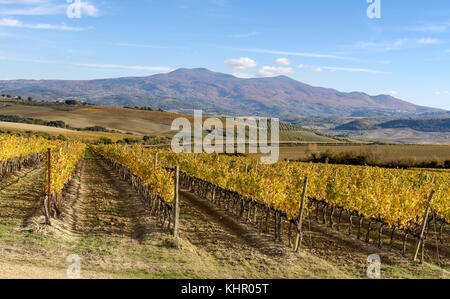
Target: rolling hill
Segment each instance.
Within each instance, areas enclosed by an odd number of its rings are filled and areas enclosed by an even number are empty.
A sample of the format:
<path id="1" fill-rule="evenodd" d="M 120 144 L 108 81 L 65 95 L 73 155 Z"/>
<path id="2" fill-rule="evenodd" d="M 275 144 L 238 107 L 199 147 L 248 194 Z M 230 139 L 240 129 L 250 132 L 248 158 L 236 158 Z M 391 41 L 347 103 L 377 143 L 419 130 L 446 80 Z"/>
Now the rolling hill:
<path id="1" fill-rule="evenodd" d="M 418 106 L 387 95 L 370 96 L 360 92 L 345 93 L 332 89 L 311 86 L 284 76 L 265 78 L 242 79 L 229 75 L 210 71 L 206 69 L 179 69 L 173 72 L 145 77 L 133 77 L 109 79 L 78 81 L 50 80 L 26 80 L 0 81 L 0 93 L 26 97 L 30 96 L 40 100 L 77 99 L 100 105 L 115 106 L 150 106 L 154 108 L 184 113 L 192 113 L 192 109 L 203 109 L 205 114 L 276 116 L 287 120 L 291 115 L 339 116 L 396 115 L 416 115 L 430 113 L 440 113 L 444 110 Z"/>
<path id="2" fill-rule="evenodd" d="M 108 136 L 115 140 L 126 137 L 137 137 L 146 135 L 150 136 L 171 137 L 174 133 L 171 129 L 172 121 L 180 117 L 187 118 L 193 126 L 194 117 L 190 115 L 158 111 L 150 111 L 128 108 L 88 105 L 75 106 L 57 103 L 35 102 L 4 100 L 0 100 L 0 122 L 0 130 L 20 130 L 43 131 L 49 133 L 60 133 L 69 132 L 90 137 Z M 343 141 L 329 136 L 286 123 L 280 123 L 280 140 L 286 142 L 329 142 L 334 143 Z M 92 127 L 99 127 L 115 132 L 90 132 L 85 130 L 81 132 L 72 132 L 73 128 L 89 128 Z M 60 128 L 55 128 L 56 124 L 65 124 Z"/>
<path id="3" fill-rule="evenodd" d="M 417 131 L 428 132 L 450 132 L 450 117 L 445 119 L 403 119 L 395 120 L 384 123 L 378 125 L 378 127 L 386 129 L 389 128 L 402 128 L 400 129 L 409 128 Z"/>
<path id="4" fill-rule="evenodd" d="M 336 127 L 335 130 L 364 130 L 387 129 L 411 129 L 416 131 L 425 132 L 450 132 L 450 118 L 434 118 L 430 119 L 397 119 L 384 122 L 377 124 L 371 124 L 369 120 L 363 119 L 355 120 L 345 124 Z"/>

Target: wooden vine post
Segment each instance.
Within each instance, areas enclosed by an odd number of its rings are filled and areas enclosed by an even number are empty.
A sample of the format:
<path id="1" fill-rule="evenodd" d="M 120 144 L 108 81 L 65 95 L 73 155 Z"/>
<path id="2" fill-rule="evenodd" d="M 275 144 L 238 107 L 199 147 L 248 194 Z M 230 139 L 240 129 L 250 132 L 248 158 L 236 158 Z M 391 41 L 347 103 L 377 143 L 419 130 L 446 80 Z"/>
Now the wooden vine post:
<path id="1" fill-rule="evenodd" d="M 302 229 L 303 217 L 303 213 L 305 202 L 307 191 L 308 181 L 308 177 L 305 178 L 305 179 L 302 196 L 300 205 L 299 214 L 298 226 L 297 228 L 298 232 L 297 236 L 296 243 L 295 251 L 298 252 L 301 246 L 302 241 L 303 237 Z"/>
<path id="2" fill-rule="evenodd" d="M 156 170 L 158 162 L 158 153 L 156 152 L 154 156 L 154 169 Z"/>
<path id="3" fill-rule="evenodd" d="M 176 166 L 175 170 L 174 181 L 174 189 L 175 193 L 174 197 L 173 210 L 174 226 L 173 235 L 176 241 L 178 238 L 179 216 L 179 166 Z"/>
<path id="4" fill-rule="evenodd" d="M 51 206 L 51 150 L 52 149 L 48 148 L 47 155 L 47 212 L 46 210 L 47 216 L 46 214 L 47 218 L 46 220 L 48 225 L 49 223 L 50 225 Z"/>
<path id="5" fill-rule="evenodd" d="M 414 257 L 414 261 L 417 261 L 418 254 L 421 247 L 424 246 L 423 242 L 424 242 L 423 238 L 428 221 L 428 218 L 430 210 L 430 206 L 432 202 L 435 192 L 434 190 L 433 190 L 430 195 L 428 202 L 427 208 L 426 208 L 423 220 L 421 227 L 419 238 L 415 251 Z"/>

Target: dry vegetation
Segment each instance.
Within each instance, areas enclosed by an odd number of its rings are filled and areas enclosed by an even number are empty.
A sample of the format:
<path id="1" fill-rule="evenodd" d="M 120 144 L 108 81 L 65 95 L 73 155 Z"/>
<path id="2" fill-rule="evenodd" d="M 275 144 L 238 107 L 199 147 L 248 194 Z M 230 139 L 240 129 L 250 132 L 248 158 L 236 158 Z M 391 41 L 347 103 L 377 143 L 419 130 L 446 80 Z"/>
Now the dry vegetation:
<path id="1" fill-rule="evenodd" d="M 332 154 L 349 153 L 353 153 L 357 155 L 365 155 L 372 159 L 384 164 L 392 162 L 415 162 L 416 164 L 424 162 L 438 161 L 440 163 L 450 159 L 450 145 L 411 145 L 381 144 L 345 144 L 341 145 L 319 144 L 307 144 L 309 145 L 287 146 L 280 147 L 280 158 L 292 160 L 305 160 L 311 158 L 312 153 L 324 153 L 328 152 Z"/>
<path id="2" fill-rule="evenodd" d="M 355 240 L 345 235 L 315 224 L 306 231 L 304 249 L 298 254 L 278 243 L 274 243 L 272 236 L 260 233 L 251 225 L 241 222 L 209 203 L 185 191 L 181 193 L 180 235 L 182 239 L 176 247 L 166 227 L 161 227 L 155 217 L 151 216 L 140 198 L 126 182 L 120 179 L 107 164 L 87 153 L 65 195 L 66 207 L 58 220 L 54 220 L 51 227 L 43 227 L 39 198 L 42 191 L 43 168 L 24 169 L 3 179 L 0 184 L 0 277 L 31 278 L 64 278 L 68 264 L 65 258 L 72 253 L 81 256 L 83 278 L 365 278 L 368 254 L 379 253 L 382 259 L 382 278 L 449 278 L 447 271 L 432 264 L 417 265 L 393 252 L 388 252 Z"/>
<path id="3" fill-rule="evenodd" d="M 167 112 L 149 111 L 144 111 L 132 109 L 96 106 L 83 107 L 71 110 L 55 109 L 54 107 L 36 106 L 29 106 L 21 104 L 14 104 L 4 103 L 0 105 L 0 114 L 9 115 L 16 115 L 22 117 L 41 119 L 48 121 L 63 121 L 72 127 L 81 128 L 93 126 L 100 126 L 125 133 L 131 133 L 141 135 L 163 134 L 169 132 L 173 119 L 182 116 L 192 120 L 192 116 L 181 115 Z"/>
<path id="4" fill-rule="evenodd" d="M 279 244 L 275 244 L 271 236 L 258 233 L 250 224 L 242 223 L 187 192 L 183 192 L 181 198 L 181 241 L 178 249 L 173 243 L 166 229 L 159 226 L 158 221 L 148 213 L 139 196 L 105 164 L 88 154 L 82 163 L 65 196 L 67 205 L 60 219 L 55 221 L 52 227 L 43 227 L 39 200 L 42 196 L 43 168 L 25 169 L 0 180 L 0 278 L 65 278 L 67 266 L 66 257 L 74 253 L 82 257 L 82 278 L 365 278 L 368 254 L 377 253 L 382 257 L 382 278 L 449 278 L 449 271 L 432 264 L 417 265 L 397 253 L 379 249 L 375 246 L 359 242 L 343 234 L 315 224 L 308 228 L 305 238 L 304 250 L 298 255 Z M 99 126 L 137 134 L 133 135 L 115 133 L 76 131 L 35 125 L 0 122 L 0 130 L 44 132 L 54 136 L 62 134 L 70 138 L 94 141 L 101 137 L 107 137 L 114 141 L 138 135 L 170 135 L 170 123 L 179 114 L 106 107 L 93 107 L 70 110 L 59 110 L 54 108 L 0 103 L 0 113 L 49 120 L 61 120 L 74 127 Z M 349 144 L 295 144 L 280 147 L 281 159 L 308 159 L 312 153 L 330 152 L 335 153 L 350 152 L 369 155 L 383 162 L 415 160 L 417 162 L 450 160 L 450 145 L 387 145 Z"/>
<path id="5" fill-rule="evenodd" d="M 17 132 L 42 132 L 57 137 L 62 135 L 74 140 L 78 140 L 97 141 L 99 138 L 104 137 L 109 138 L 113 141 L 121 140 L 125 138 L 133 137 L 133 135 L 117 133 L 99 132 L 81 131 L 77 131 L 60 128 L 29 124 L 16 123 L 6 122 L 0 122 L 0 130 L 6 131 Z"/>
<path id="6" fill-rule="evenodd" d="M 173 136 L 173 132 L 171 132 L 171 126 L 174 119 L 181 117 L 188 119 L 193 125 L 193 115 L 188 115 L 165 112 L 101 106 L 80 106 L 60 105 L 49 103 L 35 103 L 29 106 L 25 103 L 5 102 L 0 102 L 0 115 L 17 116 L 16 117 L 37 119 L 47 121 L 62 121 L 73 128 L 83 128 L 97 126 L 123 133 L 130 133 L 134 135 L 167 136 Z M 311 131 L 303 130 L 281 131 L 280 136 L 281 140 L 296 142 L 338 142 L 330 137 L 318 135 Z M 91 139 L 98 135 L 81 132 L 76 136 L 82 135 Z M 32 127 L 32 129 L 50 132 L 54 129 L 45 129 L 45 127 Z M 20 125 L 9 125 L 6 123 L 0 123 L 0 130 L 2 127 L 20 127 Z M 225 129 L 229 125 L 222 117 Z M 116 136 L 105 136 L 112 139 Z M 24 128 L 31 128 L 25 125 Z M 208 117 L 204 115 L 204 120 Z"/>

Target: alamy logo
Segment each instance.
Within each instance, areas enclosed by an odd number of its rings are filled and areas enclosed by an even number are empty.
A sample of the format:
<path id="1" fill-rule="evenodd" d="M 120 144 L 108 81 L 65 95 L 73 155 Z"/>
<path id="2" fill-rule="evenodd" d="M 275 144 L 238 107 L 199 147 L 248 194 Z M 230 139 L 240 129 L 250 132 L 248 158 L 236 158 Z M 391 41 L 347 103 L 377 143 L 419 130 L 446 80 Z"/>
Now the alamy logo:
<path id="1" fill-rule="evenodd" d="M 371 254 L 373 255 L 368 256 L 367 261 L 369 264 L 368 268 L 367 269 L 367 277 L 371 279 L 377 279 L 381 278 L 381 260 L 380 256 L 376 254 Z"/>
<path id="2" fill-rule="evenodd" d="M 73 254 L 69 256 L 68 256 L 66 260 L 67 263 L 70 263 L 69 267 L 67 269 L 66 273 L 68 278 L 74 279 L 78 279 L 81 278 L 81 259 L 78 255 L 74 254 Z"/>
<path id="3" fill-rule="evenodd" d="M 82 4 L 81 0 L 67 0 L 67 3 L 71 3 L 67 8 L 66 14 L 67 12 L 67 17 L 72 19 L 75 18 L 81 18 L 81 13 L 83 2 Z"/>
<path id="4" fill-rule="evenodd" d="M 367 9 L 367 14 L 368 18 L 373 19 L 380 19 L 381 17 L 381 0 L 367 0 L 367 3 L 371 3 L 369 7 Z"/>
<path id="5" fill-rule="evenodd" d="M 256 154 L 268 155 L 261 157 L 261 163 L 266 164 L 273 164 L 277 162 L 279 158 L 279 119 L 273 118 L 269 119 L 260 117 L 248 117 L 226 118 L 225 127 L 222 119 L 214 118 L 203 119 L 203 114 L 201 110 L 194 110 L 194 129 L 191 125 L 191 121 L 185 118 L 178 118 L 173 121 L 171 129 L 174 131 L 179 131 L 173 138 L 171 144 L 172 150 L 176 153 L 204 153 L 216 153 L 221 154 L 225 152 L 232 155 L 236 153 L 243 154 L 247 153 Z M 270 146 L 267 138 L 270 133 Z M 248 151 L 245 150 L 248 145 Z"/>

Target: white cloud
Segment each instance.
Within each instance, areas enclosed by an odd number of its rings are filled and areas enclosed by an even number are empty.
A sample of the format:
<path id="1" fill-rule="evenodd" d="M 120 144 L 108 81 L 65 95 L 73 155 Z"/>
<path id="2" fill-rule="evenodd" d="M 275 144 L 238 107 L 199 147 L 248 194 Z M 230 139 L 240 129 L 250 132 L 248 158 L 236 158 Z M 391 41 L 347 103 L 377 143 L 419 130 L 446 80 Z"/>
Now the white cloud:
<path id="1" fill-rule="evenodd" d="M 0 26 L 3 27 L 12 27 L 19 28 L 38 29 L 56 30 L 69 31 L 80 31 L 85 30 L 88 28 L 74 27 L 63 25 L 41 24 L 25 24 L 20 21 L 15 19 L 3 18 L 1 19 L 0 20 Z"/>
<path id="2" fill-rule="evenodd" d="M 51 15 L 60 14 L 64 13 L 67 6 L 65 5 L 57 5 L 49 6 L 43 5 L 45 6 L 41 6 L 29 8 L 10 9 L 2 10 L 0 12 L 1 15 L 11 15 L 11 16 L 15 15 L 32 16 Z"/>
<path id="3" fill-rule="evenodd" d="M 94 64 L 82 63 L 80 64 L 75 64 L 78 66 L 93 68 L 97 68 L 118 69 L 124 69 L 135 70 L 154 71 L 173 71 L 173 68 L 154 66 L 130 66 L 126 65 L 106 64 Z"/>
<path id="4" fill-rule="evenodd" d="M 47 3 L 51 0 L 0 0 L 0 4 L 38 4 Z"/>
<path id="5" fill-rule="evenodd" d="M 311 66 L 300 64 L 297 68 L 304 69 L 309 69 L 314 72 L 322 72 L 326 70 L 332 72 L 338 71 L 351 72 L 357 72 L 368 73 L 377 74 L 384 73 L 384 72 L 376 70 L 363 68 L 354 68 L 342 67 L 322 66 Z"/>
<path id="6" fill-rule="evenodd" d="M 239 78 L 245 79 L 254 78 L 254 75 L 246 73 L 241 73 L 237 72 L 239 73 L 233 73 L 232 75 Z"/>
<path id="7" fill-rule="evenodd" d="M 294 71 L 293 68 L 282 67 L 278 67 L 264 66 L 256 72 L 257 75 L 263 77 L 271 77 L 288 74 L 293 72 Z"/>
<path id="8" fill-rule="evenodd" d="M 347 60 L 354 60 L 353 58 L 341 56 L 325 54 L 314 53 L 298 52 L 280 51 L 276 50 L 272 50 L 255 48 L 246 48 L 248 49 L 240 48 L 229 48 L 241 51 L 258 53 L 267 54 L 271 54 L 289 56 L 311 57 L 314 58 L 329 58 Z"/>
<path id="9" fill-rule="evenodd" d="M 397 50 L 404 48 L 407 44 L 409 40 L 405 38 L 401 38 L 392 41 L 368 42 L 364 41 L 356 43 L 355 45 L 351 46 L 352 49 L 359 50 L 364 50 L 383 51 L 381 52 Z"/>
<path id="10" fill-rule="evenodd" d="M 437 91 L 433 94 L 437 95 L 441 95 L 441 92 L 439 91 Z"/>
<path id="11" fill-rule="evenodd" d="M 66 61 L 58 61 L 38 59 L 23 59 L 11 57 L 0 56 L 0 60 L 9 61 L 13 61 L 33 63 L 44 64 L 53 64 L 69 66 L 83 67 L 88 68 L 104 69 L 133 70 L 142 71 L 163 72 L 167 72 L 175 70 L 169 67 L 159 66 L 128 65 L 108 64 L 96 64 L 79 62 L 75 62 L 71 63 Z"/>
<path id="12" fill-rule="evenodd" d="M 48 15 L 65 14 L 68 8 L 72 4 L 65 1 L 54 2 L 50 0 L 0 0 L 0 4 L 15 4 L 22 5 L 17 7 L 11 8 L 5 8 L 0 11 L 0 15 L 4 15 L 17 16 L 21 15 L 24 16 L 37 16 Z M 82 1 L 78 4 L 72 1 L 73 5 L 78 5 L 81 12 L 82 16 L 95 16 L 99 15 L 99 11 L 97 7 L 87 1 L 81 0 Z"/>
<path id="13" fill-rule="evenodd" d="M 355 72 L 370 73 L 377 74 L 384 73 L 384 72 L 376 70 L 364 68 L 353 68 L 337 67 L 333 67 L 325 66 L 321 68 L 332 71 L 338 71 L 351 72 Z"/>
<path id="14" fill-rule="evenodd" d="M 232 68 L 232 69 L 237 70 L 245 70 L 251 68 L 253 68 L 257 66 L 257 64 L 253 59 L 246 57 L 242 57 L 238 59 L 229 59 L 224 61 L 224 63 Z"/>
<path id="15" fill-rule="evenodd" d="M 306 52 L 298 52 L 282 51 L 266 49 L 256 48 L 241 48 L 226 46 L 222 46 L 210 45 L 210 47 L 232 50 L 236 51 L 249 52 L 264 54 L 271 54 L 283 56 L 290 56 L 307 57 L 314 58 L 333 59 L 350 61 L 359 62 L 364 62 L 382 64 L 387 64 L 391 62 L 385 60 L 381 61 L 376 61 L 361 59 L 353 57 L 344 56 L 327 54 L 316 53 Z"/>
<path id="16" fill-rule="evenodd" d="M 4 19 L 0 19 L 0 26 L 11 27 L 21 27 L 22 25 L 22 23 L 20 21 L 12 19 L 2 18 Z"/>
<path id="17" fill-rule="evenodd" d="M 424 24 L 417 26 L 406 28 L 411 31 L 424 32 L 435 32 L 439 33 L 446 32 L 450 26 L 450 24 L 440 23 L 442 24 Z"/>
<path id="18" fill-rule="evenodd" d="M 416 43 L 421 44 L 426 44 L 424 45 L 432 44 L 436 44 L 440 42 L 440 40 L 439 39 L 431 38 L 422 38 L 416 41 L 418 42 Z"/>
<path id="19" fill-rule="evenodd" d="M 441 40 L 435 38 L 431 38 L 418 38 L 416 39 L 402 38 L 391 41 L 369 42 L 359 42 L 349 48 L 356 50 L 367 50 L 383 52 L 393 51 L 417 47 L 417 45 L 427 45 L 436 44 L 441 42 Z"/>
<path id="20" fill-rule="evenodd" d="M 393 96 L 398 96 L 399 94 L 399 92 L 395 91 L 390 91 L 389 94 Z"/>
<path id="21" fill-rule="evenodd" d="M 276 59 L 274 63 L 278 65 L 287 66 L 291 65 L 291 61 L 287 58 L 280 58 Z"/>
<path id="22" fill-rule="evenodd" d="M 99 14 L 99 10 L 93 5 L 87 2 L 82 2 L 80 3 L 80 7 L 82 14 L 83 15 L 92 16 L 96 16 Z"/>

